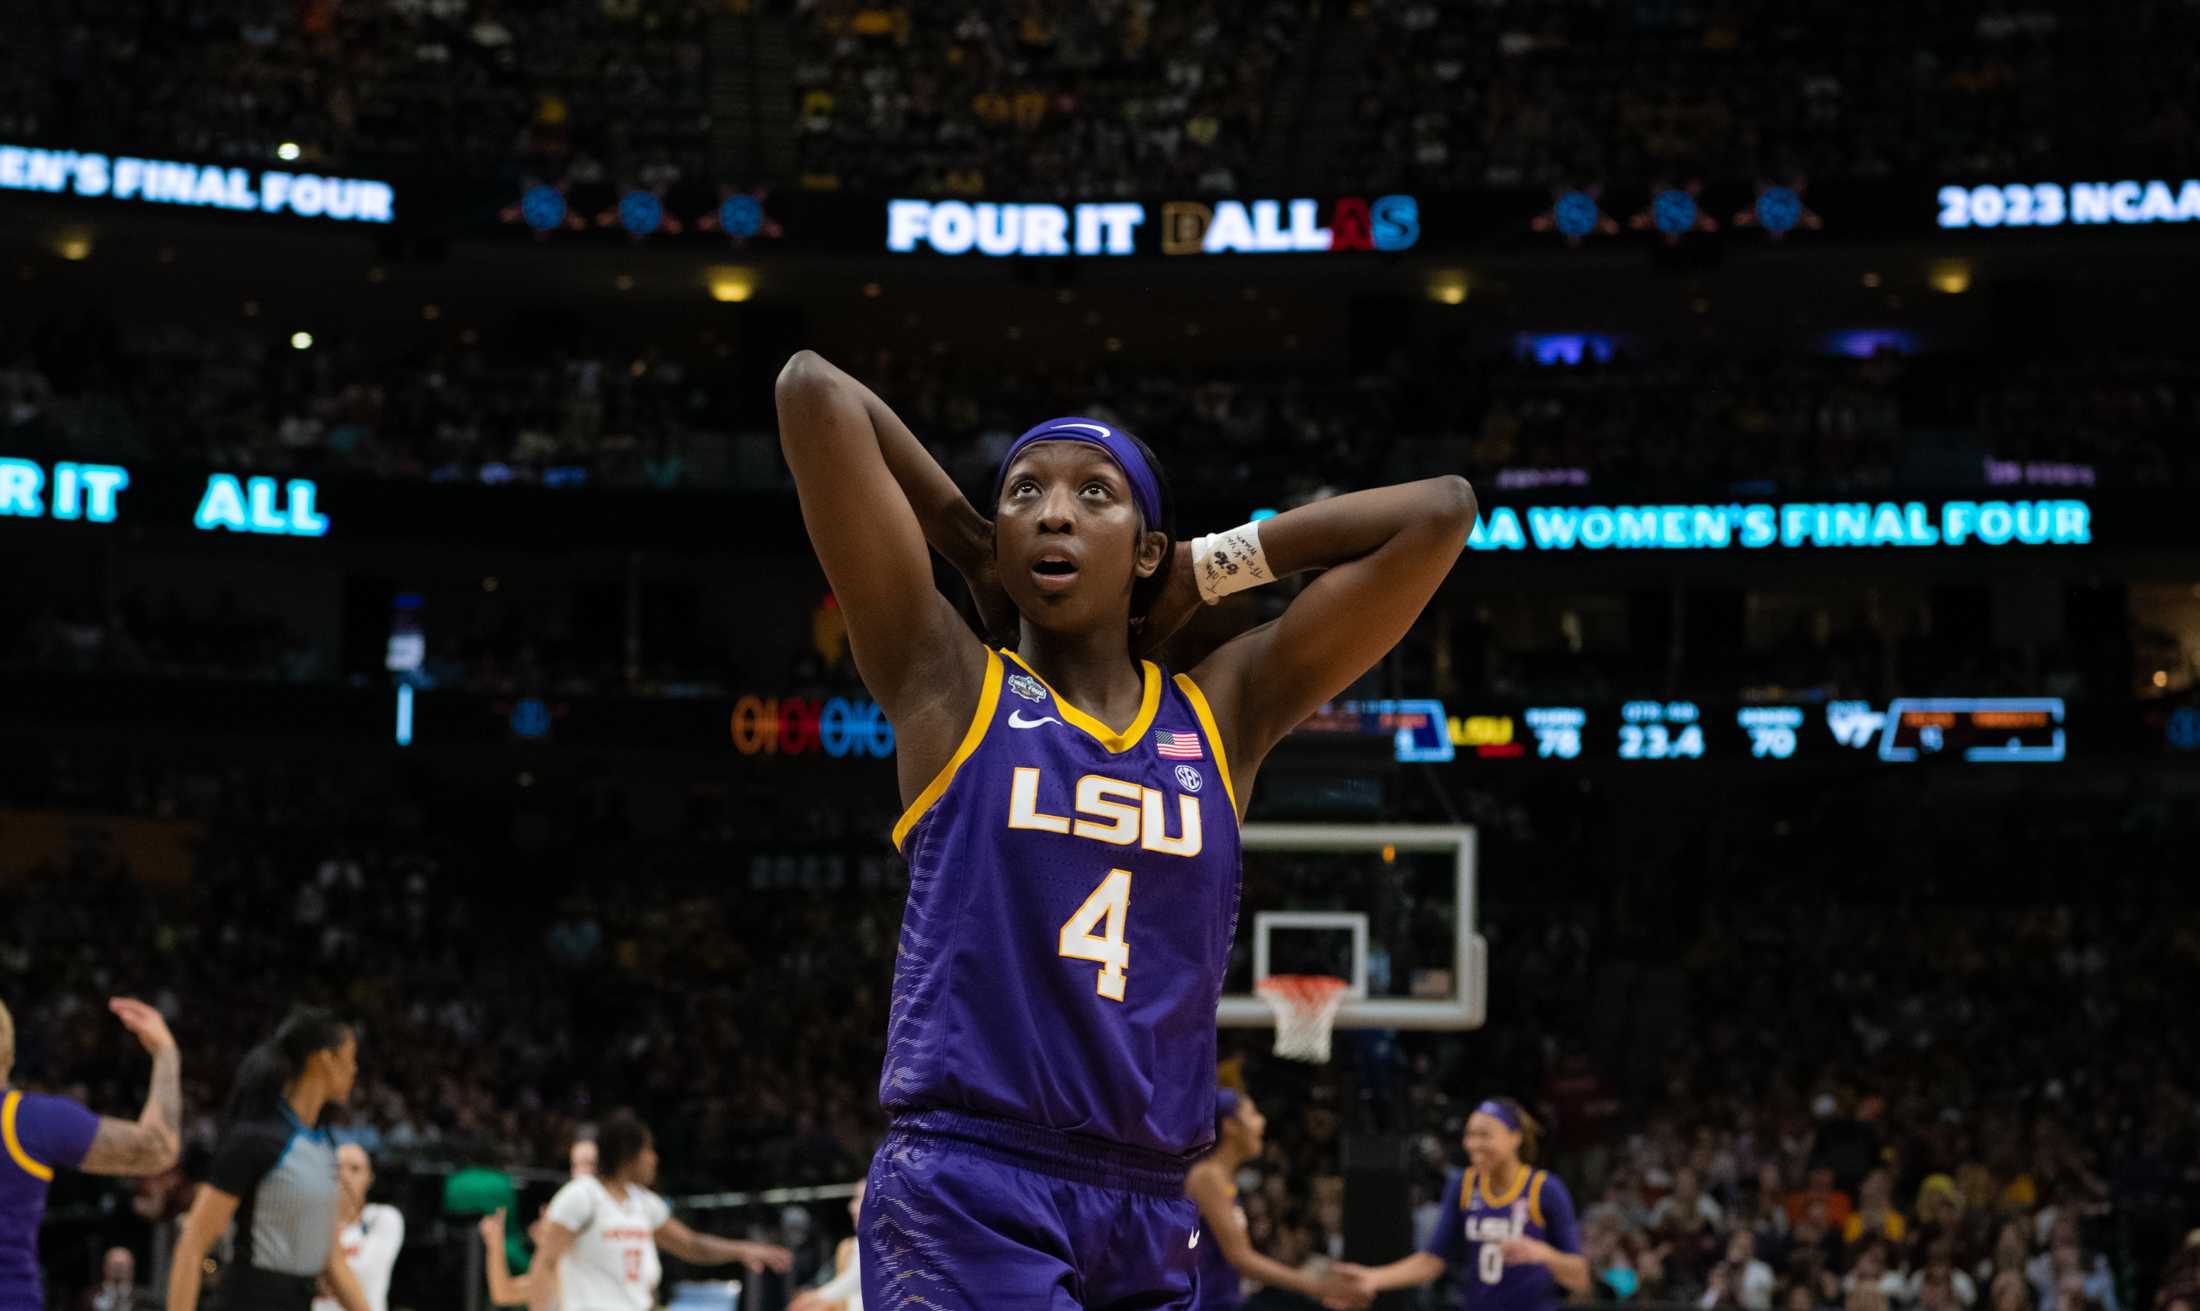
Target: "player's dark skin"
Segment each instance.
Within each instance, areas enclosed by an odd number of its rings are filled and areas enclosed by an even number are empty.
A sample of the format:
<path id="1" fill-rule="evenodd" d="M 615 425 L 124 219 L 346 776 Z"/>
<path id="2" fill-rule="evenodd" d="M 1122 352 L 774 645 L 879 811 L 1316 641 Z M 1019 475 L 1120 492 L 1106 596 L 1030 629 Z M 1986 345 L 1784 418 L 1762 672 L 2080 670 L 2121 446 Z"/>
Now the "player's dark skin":
<path id="1" fill-rule="evenodd" d="M 927 544 L 961 573 L 990 618 L 1012 605 L 1021 632 L 1015 649 L 1066 700 L 1114 727 L 1136 719 L 1143 678 L 1129 648 L 1132 587 L 1175 554 L 1169 581 L 1137 635 L 1149 650 L 1200 606 L 1188 544 L 1140 527 L 1127 478 L 1101 448 L 1083 442 L 1045 441 L 1026 446 L 1006 473 L 995 520 L 976 512 L 912 433 L 873 392 L 811 351 L 791 358 L 775 386 L 782 450 L 795 477 L 806 527 L 848 625 L 857 672 L 896 727 L 900 793 L 906 805 L 946 765 L 976 710 L 987 658 L 984 645 L 933 582 Z M 1236 636 L 1189 671 L 1213 708 L 1241 817 L 1261 762 L 1282 736 L 1370 668 L 1403 637 L 1451 568 L 1476 517 L 1476 499 L 1466 479 L 1447 476 L 1341 495 L 1282 513 L 1259 527 L 1263 550 L 1276 577 L 1323 569 L 1277 619 Z"/>

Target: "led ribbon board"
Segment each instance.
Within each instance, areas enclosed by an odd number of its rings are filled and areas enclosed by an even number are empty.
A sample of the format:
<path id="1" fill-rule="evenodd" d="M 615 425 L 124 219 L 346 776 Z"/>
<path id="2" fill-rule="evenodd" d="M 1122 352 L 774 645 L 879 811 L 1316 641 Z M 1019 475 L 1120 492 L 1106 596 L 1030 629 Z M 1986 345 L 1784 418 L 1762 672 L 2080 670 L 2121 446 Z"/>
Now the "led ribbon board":
<path id="1" fill-rule="evenodd" d="M 1139 202 L 1025 203 L 900 198 L 887 201 L 886 248 L 891 253 L 931 252 L 952 256 L 974 253 L 994 257 L 1128 256 L 1140 253 L 1140 233 L 1158 229 L 1158 252 L 1167 255 L 1272 254 L 1353 251 L 1403 251 L 1417 244 L 1421 230 L 1419 202 L 1410 194 L 1341 198 L 1327 205 L 1312 198 L 1194 201 L 1171 201 L 1152 207 Z"/>
<path id="2" fill-rule="evenodd" d="M 1712 550 L 2049 546 L 2086 545 L 2092 541 L 2092 510 L 2085 500 L 2060 499 L 2011 501 L 1822 502 L 1492 507 L 1485 511 L 1469 536 L 1468 547 L 1477 550 Z"/>
<path id="3" fill-rule="evenodd" d="M 62 461 L 46 466 L 31 460 L 0 456 L 0 518 L 45 519 L 107 524 L 116 522 L 123 509 L 123 495 L 133 485 L 129 470 L 120 466 Z M 274 536 L 323 537 L 329 532 L 329 517 L 315 508 L 319 488 L 313 479 L 244 476 L 218 472 L 207 475 L 191 519 L 197 530 Z"/>
<path id="4" fill-rule="evenodd" d="M 395 188 L 382 181 L 104 154 L 0 144 L 0 191 L 34 192 L 122 202 L 163 204 L 255 214 L 283 214 L 304 218 L 376 224 L 392 223 L 395 211 Z"/>
<path id="5" fill-rule="evenodd" d="M 1843 700 L 1810 707 L 1796 703 L 1727 703 L 1719 709 L 1688 700 L 1643 698 L 1596 706 L 1477 705 L 1450 715 L 1435 699 L 1338 702 L 1322 707 L 1295 730 L 1297 734 L 1392 738 L 1395 759 L 1403 764 L 1535 759 L 1554 762 L 1815 761 L 1823 763 L 1849 759 L 1910 763 L 1932 758 L 1973 763 L 2053 763 L 2066 759 L 2063 699 L 2050 697 L 1898 698 L 1887 704 Z M 2200 711 L 2185 711 L 2191 721 L 2174 725 L 2200 746 Z"/>
<path id="6" fill-rule="evenodd" d="M 2115 181 L 2067 183 L 2024 183 L 1943 186 L 1938 189 L 1936 225 L 1942 229 L 2057 228 L 2067 226 L 2133 226 L 2200 222 L 2200 179 Z"/>

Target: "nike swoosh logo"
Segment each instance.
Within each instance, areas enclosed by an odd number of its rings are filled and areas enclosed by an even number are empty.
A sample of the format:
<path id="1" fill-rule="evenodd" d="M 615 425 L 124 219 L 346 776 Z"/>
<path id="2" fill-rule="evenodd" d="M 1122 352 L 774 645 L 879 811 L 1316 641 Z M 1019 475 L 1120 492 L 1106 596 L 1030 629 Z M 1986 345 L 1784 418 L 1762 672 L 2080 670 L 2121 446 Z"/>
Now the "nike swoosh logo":
<path id="1" fill-rule="evenodd" d="M 1009 723 L 1012 728 L 1021 729 L 1029 729 L 1038 727 L 1048 724 L 1061 724 L 1060 720 L 1051 716 L 1037 719 L 1025 719 L 1020 710 L 1012 712 Z"/>
<path id="2" fill-rule="evenodd" d="M 1188 1248 L 1197 1248 L 1200 1237 L 1200 1231 L 1196 1228 L 1192 1233 L 1188 1244 Z"/>

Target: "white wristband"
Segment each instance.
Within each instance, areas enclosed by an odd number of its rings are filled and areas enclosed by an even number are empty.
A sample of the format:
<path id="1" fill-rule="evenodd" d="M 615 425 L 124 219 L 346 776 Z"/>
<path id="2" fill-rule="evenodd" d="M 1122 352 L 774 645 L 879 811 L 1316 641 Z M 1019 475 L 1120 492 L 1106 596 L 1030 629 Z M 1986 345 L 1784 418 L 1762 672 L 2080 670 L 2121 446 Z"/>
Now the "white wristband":
<path id="1" fill-rule="evenodd" d="M 1259 537 L 1259 523 L 1250 522 L 1225 532 L 1194 538 L 1193 545 L 1195 583 L 1204 602 L 1212 606 L 1229 594 L 1275 581 L 1275 576 L 1266 559 Z"/>

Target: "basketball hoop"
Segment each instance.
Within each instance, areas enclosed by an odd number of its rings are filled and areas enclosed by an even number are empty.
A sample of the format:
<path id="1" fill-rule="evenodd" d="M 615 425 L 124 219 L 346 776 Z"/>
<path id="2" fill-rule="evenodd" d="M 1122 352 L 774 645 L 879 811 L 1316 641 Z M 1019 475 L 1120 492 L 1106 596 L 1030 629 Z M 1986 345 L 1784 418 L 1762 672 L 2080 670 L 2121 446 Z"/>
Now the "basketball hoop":
<path id="1" fill-rule="evenodd" d="M 1329 1061 L 1334 1021 L 1351 988 L 1344 978 L 1313 975 L 1271 975 L 1257 983 L 1257 991 L 1274 1012 L 1276 1024 L 1275 1055 L 1316 1064 Z"/>

